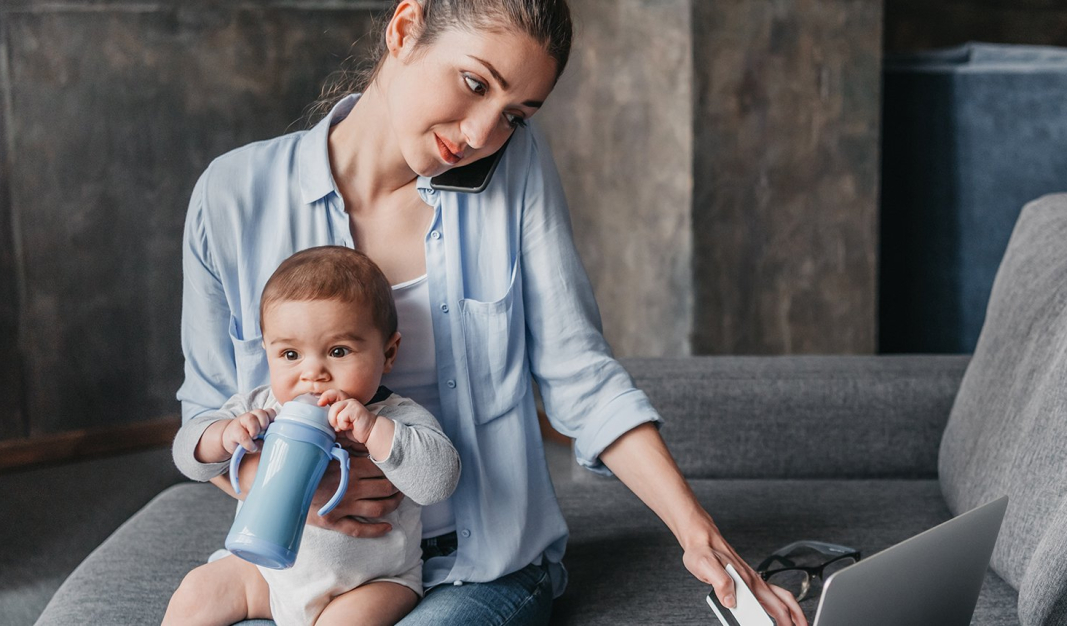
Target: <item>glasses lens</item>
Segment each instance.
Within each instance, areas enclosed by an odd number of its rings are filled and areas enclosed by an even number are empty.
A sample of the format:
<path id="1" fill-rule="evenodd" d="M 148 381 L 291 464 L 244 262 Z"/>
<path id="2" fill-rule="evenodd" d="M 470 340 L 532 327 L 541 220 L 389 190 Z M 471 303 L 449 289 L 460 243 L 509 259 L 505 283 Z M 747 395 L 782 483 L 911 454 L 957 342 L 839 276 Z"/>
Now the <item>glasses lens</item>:
<path id="1" fill-rule="evenodd" d="M 806 595 L 808 588 L 808 574 L 801 570 L 784 570 L 772 574 L 768 577 L 767 582 L 782 588 L 786 590 L 799 600 Z"/>
<path id="2" fill-rule="evenodd" d="M 845 557 L 834 561 L 826 565 L 823 570 L 823 580 L 826 580 L 835 573 L 855 563 L 856 559 L 853 557 Z"/>

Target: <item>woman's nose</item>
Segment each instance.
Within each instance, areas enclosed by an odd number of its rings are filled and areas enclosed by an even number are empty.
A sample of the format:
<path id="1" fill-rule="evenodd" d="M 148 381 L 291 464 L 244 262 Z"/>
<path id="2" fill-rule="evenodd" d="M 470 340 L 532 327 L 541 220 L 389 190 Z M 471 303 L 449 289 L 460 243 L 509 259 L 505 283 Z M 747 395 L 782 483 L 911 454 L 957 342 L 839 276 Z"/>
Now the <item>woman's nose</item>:
<path id="1" fill-rule="evenodd" d="M 473 149 L 477 150 L 489 145 L 493 138 L 494 132 L 498 130 L 498 124 L 499 116 L 488 107 L 484 107 L 475 112 L 465 120 L 462 130 L 467 144 Z"/>

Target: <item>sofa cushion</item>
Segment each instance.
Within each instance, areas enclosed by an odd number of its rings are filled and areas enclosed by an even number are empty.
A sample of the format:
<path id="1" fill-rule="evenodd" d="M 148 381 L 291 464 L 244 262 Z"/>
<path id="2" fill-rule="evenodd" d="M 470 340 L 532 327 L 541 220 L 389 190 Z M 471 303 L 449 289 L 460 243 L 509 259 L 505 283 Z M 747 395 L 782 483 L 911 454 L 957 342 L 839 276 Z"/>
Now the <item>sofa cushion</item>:
<path id="1" fill-rule="evenodd" d="M 622 363 L 664 418 L 661 433 L 686 478 L 936 478 L 938 444 L 969 358 L 964 355 L 902 355 L 884 356 L 821 355 L 817 356 L 734 356 L 622 359 Z M 586 470 L 578 469 L 583 475 L 595 476 Z"/>
<path id="2" fill-rule="evenodd" d="M 556 489 L 572 535 L 564 561 L 571 575 L 567 592 L 554 603 L 553 625 L 592 625 L 710 623 L 712 615 L 703 598 L 710 589 L 691 576 L 683 566 L 679 546 L 657 517 L 617 480 L 600 478 L 596 483 L 560 481 Z M 729 542 L 753 564 L 778 547 L 798 538 L 820 539 L 855 546 L 868 555 L 942 522 L 950 516 L 935 480 L 692 480 L 697 497 L 712 513 Z M 168 489 L 120 528 L 67 579 L 41 617 L 38 626 L 160 623 L 170 596 L 185 574 L 221 545 L 233 515 L 233 502 L 212 485 L 184 484 Z M 987 577 L 973 622 L 980 626 L 1017 626 L 1015 591 L 992 573 Z M 814 601 L 804 603 L 809 619 L 814 616 Z"/>
<path id="3" fill-rule="evenodd" d="M 560 485 L 557 492 L 572 534 L 564 560 L 570 574 L 567 592 L 554 604 L 552 624 L 602 626 L 622 624 L 702 624 L 715 622 L 703 598 L 711 589 L 690 575 L 682 563 L 682 553 L 676 541 L 654 514 L 618 481 L 598 478 L 595 485 L 587 481 Z M 690 480 L 694 493 L 713 517 L 726 539 L 753 566 L 775 549 L 797 539 L 814 539 L 844 544 L 860 549 L 865 558 L 947 520 L 950 516 L 936 480 Z M 1016 591 L 990 571 L 984 583 L 972 623 L 978 626 L 1018 625 Z M 817 597 L 801 603 L 809 622 L 815 617 Z"/>
<path id="4" fill-rule="evenodd" d="M 1023 208 L 994 283 L 983 330 L 954 404 L 942 440 L 939 457 L 940 478 L 946 501 L 955 514 L 1003 495 L 1010 495 L 1009 509 L 992 559 L 992 568 L 1021 592 L 1020 612 L 1025 624 L 1067 624 L 1067 582 L 1062 573 L 1067 558 L 1067 515 L 1062 514 L 1067 487 L 1067 244 L 1067 194 L 1045 196 Z"/>

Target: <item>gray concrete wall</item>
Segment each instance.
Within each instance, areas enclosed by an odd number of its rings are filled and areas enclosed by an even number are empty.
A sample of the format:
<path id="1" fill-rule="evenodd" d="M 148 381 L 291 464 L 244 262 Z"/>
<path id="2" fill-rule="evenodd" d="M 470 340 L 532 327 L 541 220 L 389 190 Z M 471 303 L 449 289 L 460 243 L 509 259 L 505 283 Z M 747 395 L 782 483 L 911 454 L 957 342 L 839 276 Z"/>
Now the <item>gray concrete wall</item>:
<path id="1" fill-rule="evenodd" d="M 743 3 L 709 0 L 571 0 L 580 30 L 571 65 L 542 114 L 570 199 L 577 243 L 597 291 L 607 336 L 619 356 L 683 355 L 693 352 L 864 352 L 873 349 L 874 237 L 880 9 L 871 1 Z M 0 413 L 0 439 L 122 423 L 174 413 L 182 366 L 179 339 L 181 229 L 192 184 L 211 159 L 234 147 L 303 127 L 300 116 L 385 3 L 356 0 L 262 0 L 224 3 L 12 0 L 0 6 L 0 148 L 5 152 L 0 178 L 0 352 L 15 355 L 0 362 L 0 396 L 22 408 Z"/>
<path id="2" fill-rule="evenodd" d="M 577 27 L 576 42 L 568 68 L 539 116 L 553 147 L 568 198 L 578 247 L 593 283 L 603 319 L 606 338 L 619 356 L 660 356 L 689 354 L 692 323 L 691 216 L 693 134 L 692 129 L 692 57 L 689 0 L 570 0 Z"/>
<path id="3" fill-rule="evenodd" d="M 872 0 L 782 0 L 774 2 L 693 1 L 694 63 L 694 120 L 693 265 L 694 279 L 693 352 L 714 354 L 871 353 L 876 346 L 875 320 L 881 36 L 881 4 Z"/>
<path id="4" fill-rule="evenodd" d="M 297 129 L 303 108 L 318 96 L 322 80 L 349 54 L 353 41 L 369 29 L 371 12 L 384 6 L 381 2 L 187 3 L 172 1 L 147 3 L 87 2 L 8 2 L 0 11 L 3 117 L 8 157 L 0 214 L 15 241 L 16 260 L 0 254 L 0 289 L 18 292 L 17 321 L 22 372 L 11 358 L 0 364 L 0 394 L 8 401 L 12 382 L 25 376 L 24 419 L 12 426 L 5 410 L 0 436 L 33 435 L 155 418 L 178 411 L 174 395 L 183 377 L 179 337 L 182 226 L 192 185 L 211 159 L 235 147 Z M 0 306 L 0 331 L 7 341 L 15 321 L 10 309 Z"/>

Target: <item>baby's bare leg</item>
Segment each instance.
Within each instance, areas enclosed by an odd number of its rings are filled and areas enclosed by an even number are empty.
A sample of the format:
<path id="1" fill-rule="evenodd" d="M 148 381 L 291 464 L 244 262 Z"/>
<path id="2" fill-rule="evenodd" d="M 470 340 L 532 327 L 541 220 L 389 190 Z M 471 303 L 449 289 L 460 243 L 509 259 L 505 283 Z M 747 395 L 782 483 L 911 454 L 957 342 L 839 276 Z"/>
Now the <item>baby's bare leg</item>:
<path id="1" fill-rule="evenodd" d="M 399 583 L 380 581 L 365 584 L 334 598 L 322 612 L 316 622 L 316 626 L 328 626 L 348 624 L 391 626 L 397 623 L 413 609 L 418 602 L 419 596 L 411 589 Z"/>
<path id="2" fill-rule="evenodd" d="M 215 625 L 226 626 L 245 619 L 271 619 L 268 585 L 254 565 L 234 556 L 227 556 L 216 561 L 197 567 L 186 576 L 171 598 L 161 626 L 182 625 Z"/>

